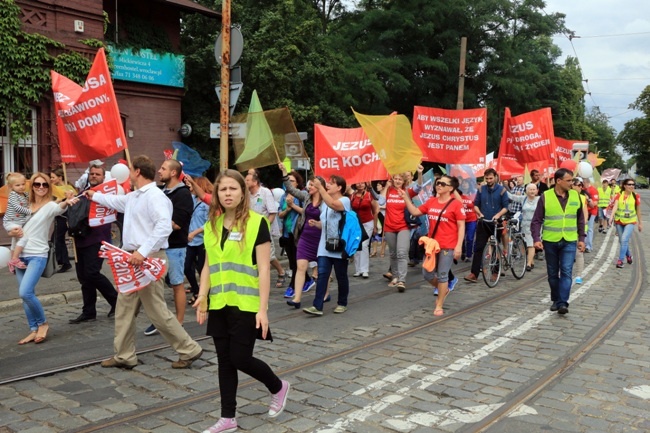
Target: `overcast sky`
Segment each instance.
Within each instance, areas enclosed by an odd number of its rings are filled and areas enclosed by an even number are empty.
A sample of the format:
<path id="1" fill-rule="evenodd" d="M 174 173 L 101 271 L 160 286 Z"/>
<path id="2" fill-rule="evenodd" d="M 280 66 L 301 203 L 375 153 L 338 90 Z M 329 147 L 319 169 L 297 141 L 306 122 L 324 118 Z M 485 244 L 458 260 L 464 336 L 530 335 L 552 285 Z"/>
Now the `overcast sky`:
<path id="1" fill-rule="evenodd" d="M 566 26 L 581 38 L 573 38 L 573 47 L 567 37 L 556 37 L 555 42 L 562 50 L 564 55 L 577 56 L 583 72 L 583 77 L 589 81 L 584 86 L 586 91 L 591 91 L 591 98 L 588 94 L 585 100 L 587 107 L 598 105 L 602 112 L 611 117 L 610 123 L 618 133 L 623 129 L 625 122 L 642 114 L 636 111 L 628 111 L 628 105 L 635 101 L 645 87 L 650 85 L 650 0 L 546 0 L 546 12 L 561 12 L 566 14 Z"/>

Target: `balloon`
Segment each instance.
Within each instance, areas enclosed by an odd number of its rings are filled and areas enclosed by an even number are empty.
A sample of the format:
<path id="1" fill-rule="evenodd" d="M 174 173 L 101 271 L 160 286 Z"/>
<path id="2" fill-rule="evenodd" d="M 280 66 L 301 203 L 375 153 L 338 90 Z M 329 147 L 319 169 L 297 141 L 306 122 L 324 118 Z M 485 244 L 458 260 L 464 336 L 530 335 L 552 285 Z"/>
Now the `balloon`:
<path id="1" fill-rule="evenodd" d="M 583 161 L 579 163 L 578 168 L 578 173 L 581 177 L 585 178 L 589 178 L 592 176 L 593 172 L 593 168 L 590 163 L 586 161 Z"/>
<path id="2" fill-rule="evenodd" d="M 2 268 L 6 267 L 11 258 L 11 252 L 9 248 L 5 247 L 0 247 L 0 268 Z"/>
<path id="3" fill-rule="evenodd" d="M 563 168 L 573 171 L 574 173 L 578 165 L 577 161 L 570 159 L 568 159 L 561 162 L 560 167 Z"/>
<path id="4" fill-rule="evenodd" d="M 274 188 L 272 191 L 275 200 L 279 203 L 281 199 L 285 192 L 282 188 Z"/>
<path id="5" fill-rule="evenodd" d="M 110 172 L 112 177 L 117 180 L 118 184 L 124 183 L 129 178 L 130 170 L 125 164 L 119 163 L 112 167 Z"/>
<path id="6" fill-rule="evenodd" d="M 117 195 L 125 195 L 125 191 L 123 187 L 120 185 L 118 185 L 117 188 Z"/>

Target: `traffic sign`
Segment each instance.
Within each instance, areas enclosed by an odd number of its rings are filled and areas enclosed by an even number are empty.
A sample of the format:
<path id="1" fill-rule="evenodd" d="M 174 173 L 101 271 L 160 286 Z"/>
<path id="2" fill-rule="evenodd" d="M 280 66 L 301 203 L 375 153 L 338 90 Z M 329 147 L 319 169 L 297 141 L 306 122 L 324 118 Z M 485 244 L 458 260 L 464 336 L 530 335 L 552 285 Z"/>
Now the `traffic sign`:
<path id="1" fill-rule="evenodd" d="M 235 83 L 237 84 L 230 83 L 229 102 L 229 113 L 232 117 L 235 108 L 238 101 L 239 96 L 243 87 L 243 83 Z M 215 90 L 219 100 L 221 103 L 221 87 L 216 85 Z"/>
<path id="2" fill-rule="evenodd" d="M 246 139 L 246 123 L 233 123 L 229 125 L 229 136 L 235 139 Z M 216 139 L 221 137 L 221 123 L 210 123 L 210 138 Z"/>
<path id="3" fill-rule="evenodd" d="M 233 67 L 239 60 L 243 51 L 243 47 L 244 43 L 242 34 L 239 28 L 235 27 L 231 27 L 230 54 L 230 61 L 229 66 Z M 220 66 L 222 63 L 222 34 L 220 33 L 215 43 L 215 49 L 214 49 L 216 61 Z"/>

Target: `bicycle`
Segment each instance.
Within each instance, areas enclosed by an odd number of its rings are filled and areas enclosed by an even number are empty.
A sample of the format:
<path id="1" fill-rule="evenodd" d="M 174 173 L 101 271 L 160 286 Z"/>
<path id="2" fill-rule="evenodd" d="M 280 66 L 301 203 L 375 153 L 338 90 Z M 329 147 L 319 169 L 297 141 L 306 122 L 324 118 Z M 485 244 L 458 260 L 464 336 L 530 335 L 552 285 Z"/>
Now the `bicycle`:
<path id="1" fill-rule="evenodd" d="M 526 272 L 526 259 L 527 253 L 523 234 L 519 232 L 519 218 L 513 218 L 507 221 L 502 218 L 497 221 L 487 221 L 483 219 L 478 220 L 485 224 L 493 225 L 493 233 L 489 238 L 484 248 L 482 258 L 482 273 L 485 283 L 491 288 L 497 285 L 501 275 L 502 269 L 506 272 L 509 268 L 516 279 L 522 279 Z M 498 231 L 507 229 L 509 237 L 508 251 L 505 254 L 497 236 Z"/>

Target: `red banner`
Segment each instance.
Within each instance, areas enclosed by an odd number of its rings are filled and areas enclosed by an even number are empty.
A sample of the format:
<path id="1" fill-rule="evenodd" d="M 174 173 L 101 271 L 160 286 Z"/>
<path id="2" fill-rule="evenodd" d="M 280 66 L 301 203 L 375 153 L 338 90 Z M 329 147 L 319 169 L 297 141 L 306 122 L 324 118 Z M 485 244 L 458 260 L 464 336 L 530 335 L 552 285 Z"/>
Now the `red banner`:
<path id="1" fill-rule="evenodd" d="M 424 161 L 437 162 L 453 164 L 485 164 L 487 127 L 487 109 L 450 110 L 435 108 L 415 106 L 413 118 L 413 138 L 424 154 Z"/>
<path id="2" fill-rule="evenodd" d="M 559 167 L 562 162 L 569 159 L 572 159 L 572 153 L 573 145 L 577 140 L 569 140 L 559 137 L 555 137 L 556 147 L 555 146 L 556 151 L 555 153 L 557 162 L 556 166 Z"/>
<path id="3" fill-rule="evenodd" d="M 111 223 L 116 221 L 117 213 L 116 211 L 92 201 L 90 206 L 89 219 L 89 227 L 95 227 Z M 90 189 L 100 192 L 104 194 L 117 194 L 118 190 L 117 181 L 113 179 Z"/>
<path id="4" fill-rule="evenodd" d="M 550 107 L 522 114 L 514 117 L 506 116 L 504 130 L 505 142 L 512 151 L 517 161 L 522 164 L 543 161 L 551 161 L 555 164 L 555 142 L 553 130 L 552 116 Z M 504 140 L 502 136 L 502 145 Z"/>
<path id="5" fill-rule="evenodd" d="M 58 136 L 62 162 L 66 163 L 79 162 L 86 162 L 107 157 L 126 149 L 127 145 L 119 111 L 113 88 L 104 50 L 100 48 L 83 87 L 51 70 L 52 86 L 54 94 Z"/>
<path id="6" fill-rule="evenodd" d="M 160 280 L 166 274 L 166 269 L 165 260 L 156 258 L 146 258 L 143 265 L 135 267 L 127 263 L 132 254 L 131 254 L 109 243 L 102 241 L 102 246 L 98 254 L 99 257 L 106 259 L 112 271 L 116 288 L 121 293 L 128 293 L 146 288 L 152 282 Z"/>
<path id="7" fill-rule="evenodd" d="M 332 175 L 338 175 L 344 177 L 349 185 L 360 182 L 387 179 L 389 175 L 371 143 L 362 128 L 342 129 L 315 124 L 314 132 L 315 140 L 315 154 L 314 173 L 327 179 Z"/>

